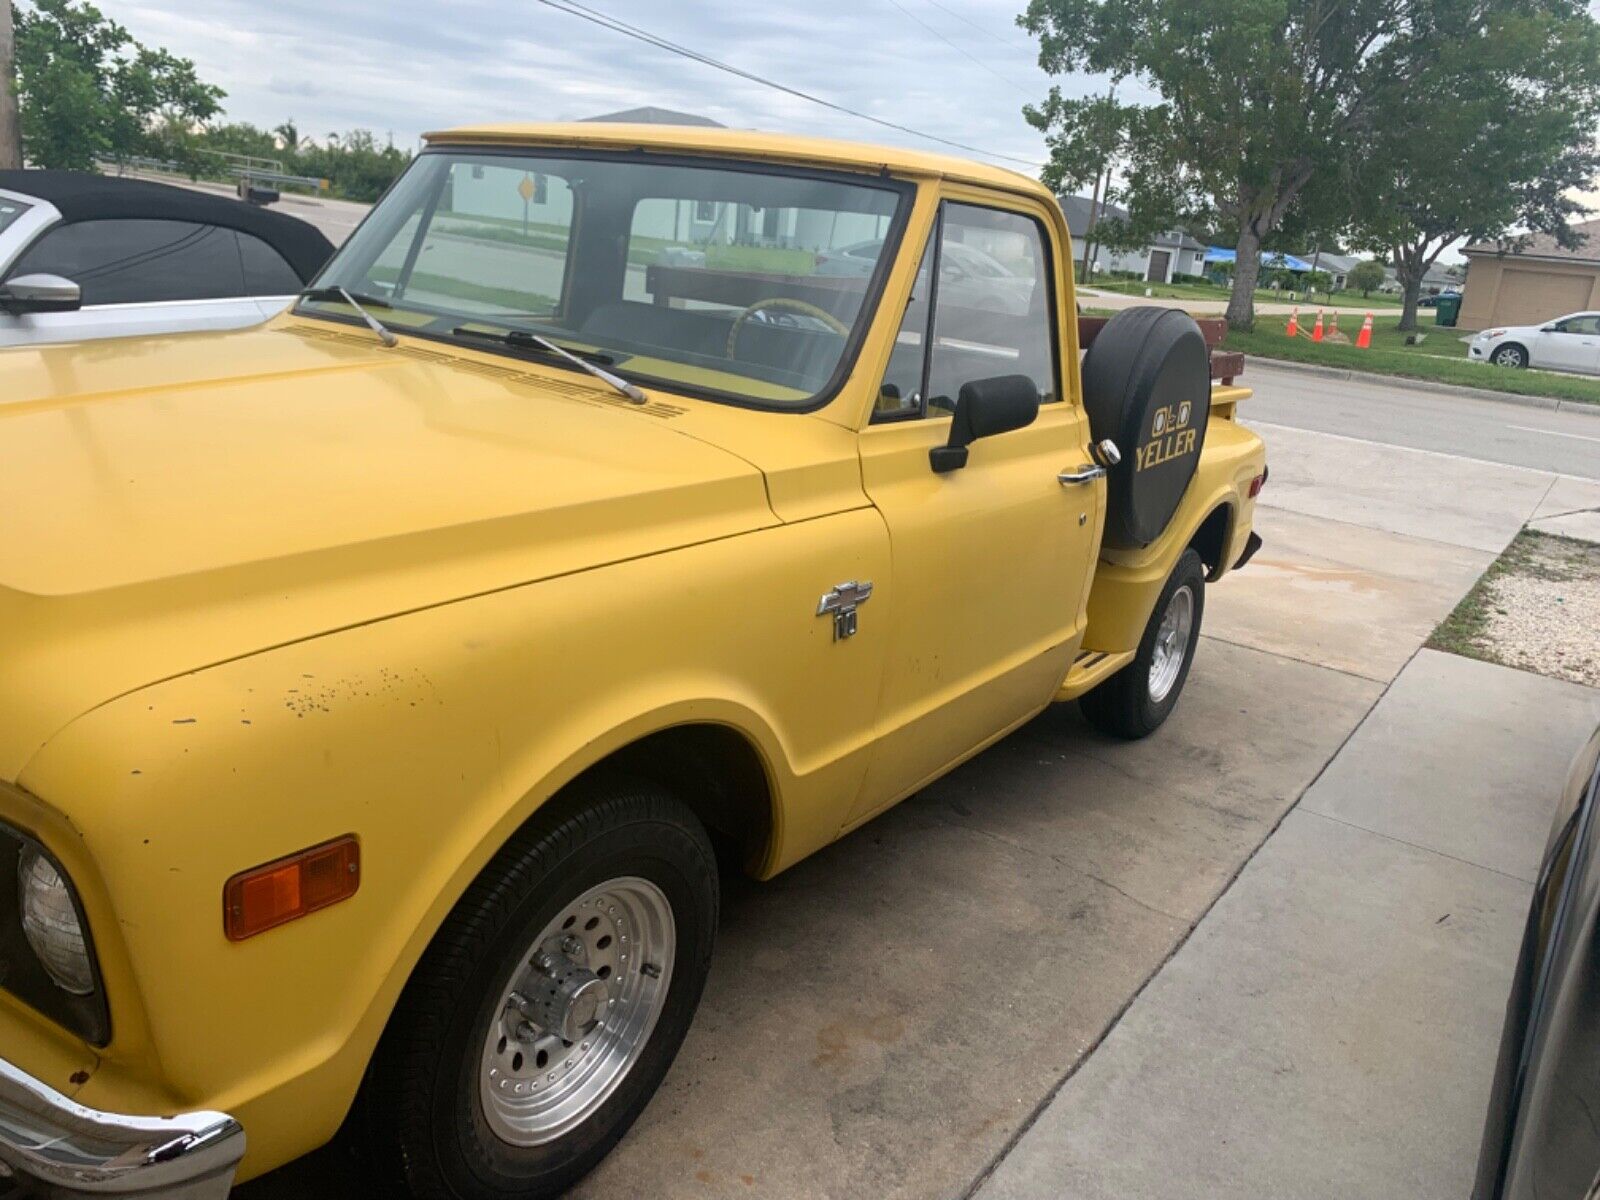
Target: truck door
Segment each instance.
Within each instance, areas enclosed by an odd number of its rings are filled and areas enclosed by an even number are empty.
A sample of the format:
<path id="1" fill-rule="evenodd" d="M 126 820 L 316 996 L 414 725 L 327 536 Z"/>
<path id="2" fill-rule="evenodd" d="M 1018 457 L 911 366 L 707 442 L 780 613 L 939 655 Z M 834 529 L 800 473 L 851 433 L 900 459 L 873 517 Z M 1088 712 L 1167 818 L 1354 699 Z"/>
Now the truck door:
<path id="1" fill-rule="evenodd" d="M 1086 625 L 1087 582 L 1097 552 L 1105 490 L 1103 480 L 1061 481 L 1090 464 L 1088 420 L 1071 386 L 1077 364 L 1063 362 L 1062 348 L 1072 345 L 1064 325 L 1065 262 L 1042 207 L 1019 197 L 1008 207 L 988 193 L 949 191 L 941 206 L 870 422 L 859 435 L 864 486 L 888 526 L 893 582 L 887 609 L 867 616 L 891 624 L 873 756 L 851 824 L 891 803 L 1045 705 L 1068 669 Z M 965 381 L 1019 373 L 1033 376 L 1044 402 L 1031 426 L 973 442 L 967 466 L 941 474 L 932 471 L 928 452 L 948 439 L 955 399 Z M 947 283 L 939 261 L 952 245 L 983 255 L 1003 269 L 1005 277 L 988 282 L 992 295 L 969 282 Z"/>

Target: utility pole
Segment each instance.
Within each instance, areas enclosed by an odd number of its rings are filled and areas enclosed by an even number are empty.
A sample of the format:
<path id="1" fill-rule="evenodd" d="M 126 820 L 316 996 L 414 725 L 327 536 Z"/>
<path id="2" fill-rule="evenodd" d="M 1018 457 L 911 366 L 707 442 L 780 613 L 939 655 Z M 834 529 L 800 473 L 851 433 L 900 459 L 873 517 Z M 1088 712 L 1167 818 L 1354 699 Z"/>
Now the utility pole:
<path id="1" fill-rule="evenodd" d="M 1102 179 L 1109 185 L 1109 169 L 1096 172 L 1094 189 L 1083 239 L 1083 257 L 1080 283 L 1089 284 L 1091 277 L 1091 260 L 1096 250 L 1093 238 L 1094 230 L 1098 220 L 1101 199 Z"/>
<path id="2" fill-rule="evenodd" d="M 12 0 L 0 0 L 0 169 L 20 168 L 22 164 L 19 119 L 16 85 L 13 11 Z"/>

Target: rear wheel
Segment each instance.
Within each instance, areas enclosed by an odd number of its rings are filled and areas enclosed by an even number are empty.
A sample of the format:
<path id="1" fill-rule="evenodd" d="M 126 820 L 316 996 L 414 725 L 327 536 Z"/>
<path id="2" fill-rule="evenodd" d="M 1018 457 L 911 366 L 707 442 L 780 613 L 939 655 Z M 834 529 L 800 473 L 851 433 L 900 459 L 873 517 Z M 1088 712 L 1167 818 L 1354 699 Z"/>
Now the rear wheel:
<path id="1" fill-rule="evenodd" d="M 1088 721 L 1106 733 L 1130 740 L 1148 736 L 1164 722 L 1175 707 L 1187 677 L 1199 636 L 1204 605 L 1205 569 L 1199 554 L 1192 547 L 1184 551 L 1158 598 L 1133 662 L 1079 699 L 1080 707 Z"/>
<path id="2" fill-rule="evenodd" d="M 474 882 L 440 929 L 410 981 L 381 1044 L 363 1096 L 375 1165 L 410 1194 L 435 1200 L 530 1200 L 557 1195 L 597 1164 L 638 1116 L 668 1069 L 694 1015 L 709 965 L 718 907 L 716 860 L 704 829 L 687 807 L 649 784 L 612 780 L 519 832 Z"/>

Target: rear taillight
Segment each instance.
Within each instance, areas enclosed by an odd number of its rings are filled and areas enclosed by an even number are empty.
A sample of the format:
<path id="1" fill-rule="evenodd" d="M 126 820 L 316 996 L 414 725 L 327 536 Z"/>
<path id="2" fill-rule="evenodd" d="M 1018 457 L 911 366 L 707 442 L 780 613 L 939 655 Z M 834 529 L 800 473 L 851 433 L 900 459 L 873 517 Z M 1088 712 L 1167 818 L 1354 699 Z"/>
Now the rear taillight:
<path id="1" fill-rule="evenodd" d="M 1249 498 L 1253 499 L 1258 496 L 1268 478 L 1268 473 L 1267 468 L 1263 467 L 1263 472 L 1252 480 L 1249 486 L 1248 493 Z"/>

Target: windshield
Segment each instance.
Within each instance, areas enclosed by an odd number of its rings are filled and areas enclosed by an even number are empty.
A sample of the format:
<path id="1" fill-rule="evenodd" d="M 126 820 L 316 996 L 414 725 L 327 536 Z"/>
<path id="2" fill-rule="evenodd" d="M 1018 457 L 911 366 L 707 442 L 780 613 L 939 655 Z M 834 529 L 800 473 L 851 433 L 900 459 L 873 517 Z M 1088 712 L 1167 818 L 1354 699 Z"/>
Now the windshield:
<path id="1" fill-rule="evenodd" d="M 2 232 L 33 206 L 4 193 L 0 193 L 0 232 Z"/>
<path id="2" fill-rule="evenodd" d="M 514 153 L 434 151 L 421 155 L 319 277 L 315 296 L 301 300 L 299 312 L 354 316 L 327 288 L 381 300 L 385 327 L 570 366 L 528 337 L 488 337 L 517 330 L 538 335 L 630 381 L 770 407 L 804 407 L 830 392 L 848 368 L 887 266 L 910 185 L 720 160 L 699 161 L 520 150 Z M 850 270 L 830 269 L 843 256 Z"/>

